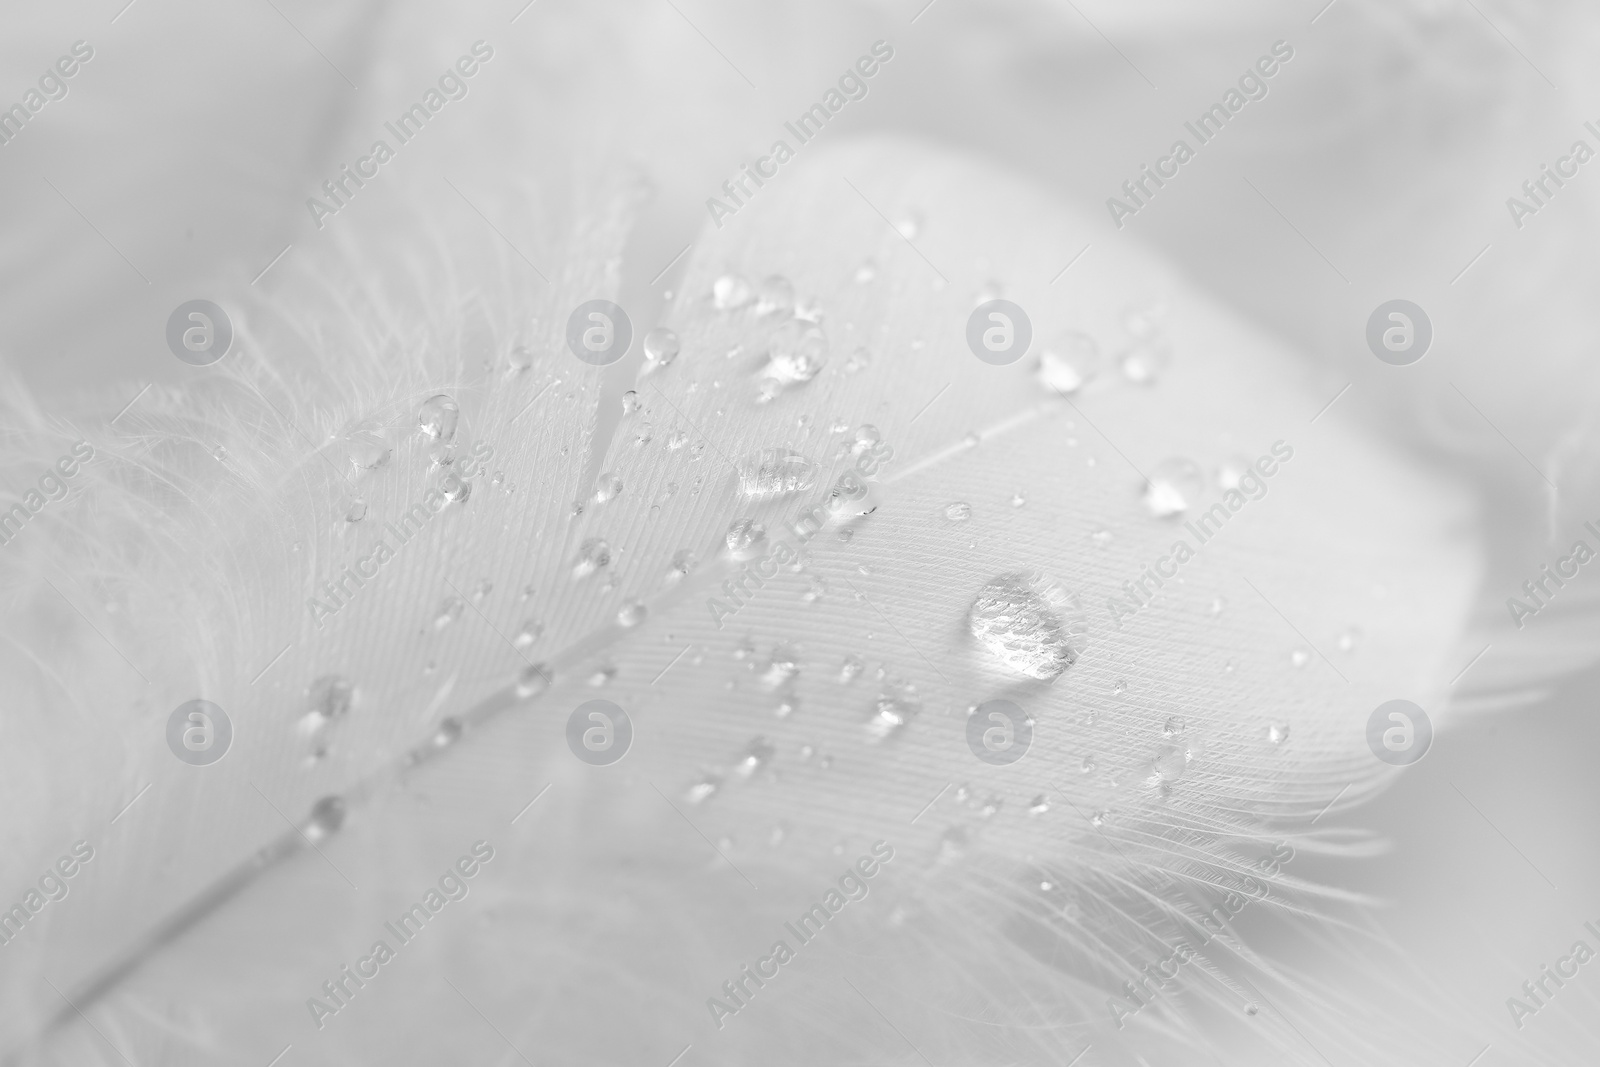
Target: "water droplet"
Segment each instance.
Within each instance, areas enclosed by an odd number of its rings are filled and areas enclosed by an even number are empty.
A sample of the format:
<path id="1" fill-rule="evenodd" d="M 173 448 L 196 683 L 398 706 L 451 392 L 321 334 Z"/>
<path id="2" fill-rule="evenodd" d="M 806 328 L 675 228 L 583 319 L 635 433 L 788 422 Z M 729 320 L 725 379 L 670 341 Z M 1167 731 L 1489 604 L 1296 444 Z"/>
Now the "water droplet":
<path id="1" fill-rule="evenodd" d="M 364 500 L 357 498 L 352 503 L 346 513 L 345 518 L 348 523 L 357 523 L 363 520 L 367 516 L 368 506 Z"/>
<path id="2" fill-rule="evenodd" d="M 442 478 L 439 485 L 439 489 L 447 500 L 453 502 L 464 502 L 469 498 L 471 491 L 471 483 L 463 479 L 452 470 Z"/>
<path id="3" fill-rule="evenodd" d="M 1113 684 L 1111 690 L 1112 693 L 1119 696 L 1127 691 L 1128 686 L 1125 680 L 1121 679 L 1117 679 Z"/>
<path id="4" fill-rule="evenodd" d="M 720 310 L 731 310 L 739 308 L 749 303 L 753 295 L 753 289 L 749 282 L 739 276 L 730 274 L 720 276 L 713 282 L 712 291 L 713 305 Z"/>
<path id="5" fill-rule="evenodd" d="M 764 279 L 760 286 L 759 299 L 755 309 L 757 314 L 762 316 L 778 314 L 787 316 L 792 313 L 795 299 L 795 292 L 792 283 L 784 276 L 775 274 Z"/>
<path id="6" fill-rule="evenodd" d="M 1042 814 L 1048 811 L 1050 806 L 1047 797 L 1041 793 L 1035 797 L 1029 804 L 1027 811 L 1031 814 L 1037 815 Z M 1041 882 L 1041 889 L 1048 891 L 1050 884 L 1049 882 Z"/>
<path id="7" fill-rule="evenodd" d="M 1091 824 L 1097 828 L 1103 826 L 1110 813 L 1104 810 L 1098 810 L 1093 813 L 1090 818 Z"/>
<path id="8" fill-rule="evenodd" d="M 847 655 L 842 664 L 839 675 L 840 684 L 848 685 L 854 682 L 864 669 L 864 662 L 858 657 L 854 655 Z"/>
<path id="9" fill-rule="evenodd" d="M 807 382 L 814 378 L 824 365 L 829 347 L 827 337 L 819 327 L 799 320 L 791 320 L 772 333 L 767 352 L 767 365 L 761 373 L 783 386 Z"/>
<path id="10" fill-rule="evenodd" d="M 1166 745 L 1158 749 L 1152 765 L 1155 775 L 1164 782 L 1175 781 L 1182 777 L 1187 768 L 1189 757 L 1188 750 L 1180 746 Z"/>
<path id="11" fill-rule="evenodd" d="M 1297 648 L 1292 651 L 1290 656 L 1291 664 L 1297 669 L 1303 668 L 1310 662 L 1311 654 L 1306 650 Z"/>
<path id="12" fill-rule="evenodd" d="M 915 240 L 919 235 L 925 218 L 921 212 L 913 211 L 907 213 L 894 223 L 894 227 L 901 236 L 908 240 Z"/>
<path id="13" fill-rule="evenodd" d="M 1224 492 L 1238 489 L 1242 478 L 1252 469 L 1252 462 L 1246 457 L 1235 455 L 1226 459 L 1218 466 L 1217 475 L 1217 485 Z"/>
<path id="14" fill-rule="evenodd" d="M 447 717 L 439 723 L 430 740 L 433 747 L 440 749 L 446 748 L 455 743 L 460 737 L 463 731 L 463 726 L 460 720 L 454 717 Z"/>
<path id="15" fill-rule="evenodd" d="M 327 726 L 331 721 L 348 713 L 353 702 L 354 688 L 346 679 L 338 675 L 325 675 L 318 678 L 308 687 L 306 712 L 301 720 L 301 728 L 308 733 L 315 733 Z"/>
<path id="16" fill-rule="evenodd" d="M 684 447 L 688 440 L 687 435 L 684 431 L 678 430 L 670 434 L 666 441 L 667 448 L 672 451 L 680 450 Z"/>
<path id="17" fill-rule="evenodd" d="M 640 601 L 630 601 L 622 606 L 617 613 L 616 620 L 618 625 L 629 628 L 639 625 L 646 617 L 648 608 Z"/>
<path id="18" fill-rule="evenodd" d="M 459 420 L 459 406 L 449 395 L 439 394 L 424 401 L 418 410 L 418 424 L 421 431 L 429 437 L 442 442 L 449 442 L 454 438 Z"/>
<path id="19" fill-rule="evenodd" d="M 774 647 L 766 668 L 762 673 L 760 679 L 762 685 L 769 690 L 775 690 L 792 681 L 798 673 L 800 668 L 799 658 L 793 649 L 783 646 Z"/>
<path id="20" fill-rule="evenodd" d="M 1012 495 L 1010 502 L 1014 508 L 1020 508 L 1026 505 L 1026 499 L 1019 491 Z"/>
<path id="21" fill-rule="evenodd" d="M 643 350 L 646 358 L 653 364 L 659 367 L 663 367 L 671 363 L 680 352 L 680 342 L 676 333 L 663 327 L 657 327 L 647 333 L 643 342 Z"/>
<path id="22" fill-rule="evenodd" d="M 725 539 L 728 551 L 734 559 L 748 559 L 759 553 L 766 539 L 765 528 L 751 519 L 740 519 L 730 524 Z"/>
<path id="23" fill-rule="evenodd" d="M 1099 347 L 1093 338 L 1080 332 L 1070 331 L 1056 336 L 1041 352 L 1037 372 L 1039 382 L 1048 389 L 1064 394 L 1075 393 L 1100 372 L 1102 358 Z"/>
<path id="24" fill-rule="evenodd" d="M 316 802 L 302 828 L 305 837 L 314 844 L 327 840 L 342 827 L 346 816 L 346 805 L 340 797 L 331 795 L 323 798 Z"/>
<path id="25" fill-rule="evenodd" d="M 590 538 L 581 543 L 577 560 L 573 569 L 574 577 L 581 578 L 609 565 L 611 561 L 609 545 L 601 538 Z"/>
<path id="26" fill-rule="evenodd" d="M 856 270 L 853 277 L 855 282 L 859 284 L 868 284 L 877 278 L 878 270 L 875 261 L 869 258 L 862 263 Z"/>
<path id="27" fill-rule="evenodd" d="M 706 775 L 689 787 L 685 794 L 685 801 L 692 805 L 699 805 L 714 795 L 721 787 L 722 779 L 714 775 Z"/>
<path id="28" fill-rule="evenodd" d="M 854 374 L 865 369 L 872 364 L 872 354 L 867 348 L 858 346 L 851 353 L 844 365 L 844 369 L 847 373 Z M 833 430 L 835 432 L 844 432 L 842 428 Z"/>
<path id="29" fill-rule="evenodd" d="M 228 459 L 229 453 L 225 446 L 218 444 L 212 451 L 213 458 L 220 463 L 224 462 Z"/>
<path id="30" fill-rule="evenodd" d="M 806 587 L 801 594 L 801 599 L 807 603 L 814 603 L 825 597 L 829 589 L 826 580 L 819 575 L 808 574 Z M 858 595 L 858 599 L 865 599 L 863 595 Z"/>
<path id="31" fill-rule="evenodd" d="M 958 862 L 966 853 L 969 835 L 966 827 L 950 827 L 945 830 L 940 838 L 935 859 L 936 864 L 942 866 Z"/>
<path id="32" fill-rule="evenodd" d="M 1352 652 L 1361 635 L 1359 628 L 1349 627 L 1338 637 L 1338 648 L 1342 651 L 1348 653 Z"/>
<path id="33" fill-rule="evenodd" d="M 686 576 L 697 564 L 696 556 L 686 548 L 675 553 L 670 563 L 667 578 L 668 582 L 676 582 Z"/>
<path id="34" fill-rule="evenodd" d="M 380 437 L 372 433 L 358 432 L 347 437 L 349 459 L 358 474 L 378 469 L 388 462 L 391 455 L 391 450 L 386 442 Z"/>
<path id="35" fill-rule="evenodd" d="M 1208 610 L 1209 614 L 1214 617 L 1219 615 L 1225 610 L 1226 604 L 1225 598 L 1219 596 L 1213 598 Z"/>
<path id="36" fill-rule="evenodd" d="M 1184 719 L 1180 717 L 1174 716 L 1168 718 L 1163 725 L 1163 735 L 1170 738 L 1182 735 L 1186 728 L 1186 723 Z"/>
<path id="37" fill-rule="evenodd" d="M 970 504 L 963 502 L 955 502 L 948 505 L 943 512 L 945 519 L 952 523 L 961 523 L 967 521 L 970 517 L 972 511 Z"/>
<path id="38" fill-rule="evenodd" d="M 493 590 L 493 583 L 487 579 L 481 579 L 474 587 L 471 593 L 472 602 L 475 604 L 481 603 Z"/>
<path id="39" fill-rule="evenodd" d="M 1109 547 L 1113 540 L 1113 534 L 1108 528 L 1101 528 L 1094 531 L 1091 535 L 1091 539 L 1096 546 L 1103 549 Z"/>
<path id="40" fill-rule="evenodd" d="M 542 693 L 551 685 L 552 673 L 547 665 L 541 663 L 526 666 L 518 674 L 515 691 L 517 698 L 526 699 Z"/>
<path id="41" fill-rule="evenodd" d="M 1035 570 L 1003 574 L 991 579 L 978 594 L 969 610 L 967 620 L 969 630 L 979 643 L 1008 668 L 1028 677 L 1044 680 L 1056 678 L 1075 661 L 1077 654 L 1069 643 L 1069 630 L 1055 608 L 1066 599 L 1066 593 Z"/>
<path id="42" fill-rule="evenodd" d="M 603 687 L 608 684 L 616 677 L 618 670 L 614 664 L 600 664 L 586 679 L 588 685 L 595 688 Z"/>
<path id="43" fill-rule="evenodd" d="M 1132 383 L 1144 385 L 1153 384 L 1165 370 L 1171 360 L 1171 348 L 1169 343 L 1163 339 L 1158 338 L 1137 345 L 1122 354 L 1120 362 L 1124 376 Z"/>
<path id="44" fill-rule="evenodd" d="M 522 624 L 512 641 L 514 648 L 521 650 L 532 646 L 543 633 L 543 624 L 530 618 Z"/>
<path id="45" fill-rule="evenodd" d="M 1244 1007 L 1244 1011 L 1246 1015 L 1253 1016 L 1259 1013 L 1259 1006 L 1253 1003 L 1247 1003 Z"/>
<path id="46" fill-rule="evenodd" d="M 1286 741 L 1289 735 L 1289 725 L 1279 722 L 1274 722 L 1268 726 L 1268 740 L 1275 745 L 1280 745 Z"/>
<path id="47" fill-rule="evenodd" d="M 1157 518 L 1177 517 L 1197 504 L 1204 487 L 1203 475 L 1198 465 L 1184 458 L 1169 458 L 1152 468 L 1143 493 L 1144 504 L 1151 515 Z"/>
<path id="48" fill-rule="evenodd" d="M 786 718 L 792 715 L 798 708 L 798 701 L 794 698 L 789 698 L 781 701 L 774 707 L 774 714 L 780 718 Z"/>
<path id="49" fill-rule="evenodd" d="M 622 407 L 624 415 L 631 415 L 637 412 L 640 408 L 641 402 L 636 391 L 629 390 L 622 395 Z"/>
<path id="50" fill-rule="evenodd" d="M 743 777 L 750 777 L 763 766 L 771 760 L 775 752 L 774 745 L 763 736 L 753 739 L 735 766 L 736 773 Z"/>
<path id="51" fill-rule="evenodd" d="M 435 631 L 442 630 L 458 618 L 465 610 L 465 602 L 457 597 L 448 597 L 442 601 L 433 618 L 432 625 Z"/>
<path id="52" fill-rule="evenodd" d="M 1084 756 L 1081 761 L 1080 766 L 1080 771 L 1085 774 L 1092 773 L 1097 767 L 1097 763 L 1093 756 Z"/>
<path id="53" fill-rule="evenodd" d="M 611 473 L 603 473 L 597 479 L 594 500 L 598 503 L 606 503 L 614 499 L 621 493 L 623 486 L 621 478 Z"/>
<path id="54" fill-rule="evenodd" d="M 886 740 L 897 734 L 921 709 L 921 705 L 907 689 L 898 692 L 886 691 L 880 694 L 875 701 L 865 726 L 869 735 L 876 743 Z"/>
<path id="55" fill-rule="evenodd" d="M 763 499 L 811 489 L 816 484 L 817 466 L 800 453 L 781 448 L 765 448 L 748 456 L 738 467 L 739 491 L 748 498 Z"/>

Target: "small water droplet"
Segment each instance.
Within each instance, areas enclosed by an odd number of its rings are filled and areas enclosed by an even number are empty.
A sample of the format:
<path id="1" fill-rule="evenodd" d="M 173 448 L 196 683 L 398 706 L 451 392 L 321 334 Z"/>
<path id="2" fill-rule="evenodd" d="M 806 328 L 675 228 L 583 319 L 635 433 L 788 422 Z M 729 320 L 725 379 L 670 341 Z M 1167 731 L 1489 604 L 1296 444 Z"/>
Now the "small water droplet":
<path id="1" fill-rule="evenodd" d="M 666 445 L 669 450 L 674 451 L 680 450 L 687 444 L 688 438 L 686 432 L 678 430 L 670 434 L 666 441 Z"/>
<path id="2" fill-rule="evenodd" d="M 878 269 L 875 261 L 869 258 L 857 267 L 853 277 L 855 282 L 859 284 L 866 284 L 875 280 L 878 274 Z"/>
<path id="3" fill-rule="evenodd" d="M 493 583 L 487 579 L 481 579 L 473 588 L 471 595 L 472 601 L 475 605 L 480 603 L 493 591 Z"/>
<path id="4" fill-rule="evenodd" d="M 540 663 L 526 666 L 518 674 L 515 691 L 517 698 L 526 699 L 542 693 L 551 685 L 552 673 L 547 665 Z"/>
<path id="5" fill-rule="evenodd" d="M 1093 338 L 1081 332 L 1071 331 L 1058 335 L 1041 350 L 1037 373 L 1039 382 L 1049 390 L 1069 395 L 1079 390 L 1099 373 L 1102 359 L 1099 346 Z"/>
<path id="6" fill-rule="evenodd" d="M 1080 766 L 1080 772 L 1085 774 L 1092 773 L 1097 767 L 1097 763 L 1093 756 L 1084 756 L 1081 761 Z"/>
<path id="7" fill-rule="evenodd" d="M 1093 826 L 1097 828 L 1103 826 L 1110 812 L 1104 810 L 1094 811 L 1089 820 Z"/>
<path id="8" fill-rule="evenodd" d="M 1209 614 L 1214 617 L 1222 614 L 1226 607 L 1226 602 L 1225 598 L 1219 596 L 1213 598 L 1208 610 Z"/>
<path id="9" fill-rule="evenodd" d="M 302 828 L 305 837 L 314 844 L 323 842 L 336 833 L 343 825 L 346 815 L 346 805 L 340 797 L 329 795 L 316 802 Z"/>
<path id="10" fill-rule="evenodd" d="M 434 748 L 441 749 L 449 747 L 459 739 L 463 731 L 463 726 L 460 720 L 454 717 L 447 717 L 439 723 L 430 740 Z"/>
<path id="11" fill-rule="evenodd" d="M 1341 633 L 1338 639 L 1338 647 L 1342 652 L 1351 653 L 1354 649 L 1361 635 L 1359 628 L 1349 627 Z"/>
<path id="12" fill-rule="evenodd" d="M 354 689 L 350 682 L 340 675 L 329 674 L 319 677 L 308 686 L 306 711 L 301 720 L 301 728 L 308 733 L 315 733 L 321 730 L 334 720 L 348 713 L 353 703 Z"/>
<path id="13" fill-rule="evenodd" d="M 1121 355 L 1120 363 L 1124 376 L 1131 382 L 1142 385 L 1153 385 L 1171 361 L 1171 346 L 1165 339 L 1157 338 L 1136 345 Z"/>
<path id="14" fill-rule="evenodd" d="M 348 523 L 357 523 L 363 520 L 367 516 L 368 506 L 364 500 L 357 498 L 352 502 L 345 515 L 345 518 Z"/>
<path id="15" fill-rule="evenodd" d="M 1103 549 L 1109 547 L 1113 540 L 1113 534 L 1108 528 L 1101 528 L 1094 531 L 1091 535 L 1092 542 L 1098 547 Z"/>
<path id="16" fill-rule="evenodd" d="M 825 362 L 829 347 L 827 337 L 819 327 L 802 320 L 791 320 L 773 332 L 766 355 L 767 362 L 761 374 L 783 386 L 809 382 L 819 373 Z"/>
<path id="17" fill-rule="evenodd" d="M 606 503 L 614 499 L 622 492 L 623 484 L 620 477 L 611 473 L 603 473 L 597 478 L 594 499 L 597 503 Z"/>
<path id="18" fill-rule="evenodd" d="M 691 785 L 685 794 L 684 800 L 690 805 L 699 805 L 714 795 L 721 787 L 722 779 L 714 775 L 706 775 L 698 781 Z"/>
<path id="19" fill-rule="evenodd" d="M 391 450 L 386 442 L 380 437 L 372 433 L 358 432 L 348 436 L 348 456 L 358 475 L 370 471 L 380 468 L 387 463 L 391 455 Z"/>
<path id="20" fill-rule="evenodd" d="M 911 694 L 909 690 L 904 689 L 900 691 L 884 691 L 876 699 L 866 725 L 869 736 L 876 742 L 887 740 L 900 732 L 921 709 L 921 704 Z"/>
<path id="21" fill-rule="evenodd" d="M 735 559 L 748 559 L 759 553 L 766 539 L 766 534 L 763 526 L 751 519 L 739 519 L 730 524 L 725 537 L 725 542 L 730 555 Z"/>
<path id="22" fill-rule="evenodd" d="M 945 519 L 952 523 L 961 523 L 967 521 L 971 514 L 971 505 L 964 502 L 955 502 L 948 505 L 943 512 Z"/>
<path id="23" fill-rule="evenodd" d="M 439 489 L 447 500 L 453 502 L 464 502 L 469 498 L 471 491 L 471 483 L 463 479 L 452 470 L 442 478 L 439 485 Z"/>
<path id="24" fill-rule="evenodd" d="M 795 299 L 795 293 L 793 285 L 785 276 L 775 274 L 767 277 L 761 282 L 758 302 L 755 310 L 758 315 L 788 315 L 792 313 Z"/>
<path id="25" fill-rule="evenodd" d="M 1252 461 L 1246 457 L 1235 455 L 1226 459 L 1219 464 L 1217 471 L 1217 485 L 1222 491 L 1237 490 L 1243 477 L 1252 470 Z"/>
<path id="26" fill-rule="evenodd" d="M 1204 487 L 1203 475 L 1198 465 L 1184 458 L 1169 458 L 1152 468 L 1143 493 L 1144 504 L 1151 515 L 1157 518 L 1170 518 L 1178 516 L 1197 504 Z"/>
<path id="27" fill-rule="evenodd" d="M 611 664 L 600 664 L 586 679 L 588 685 L 595 688 L 603 687 L 608 684 L 616 677 L 618 670 L 616 666 Z"/>
<path id="28" fill-rule="evenodd" d="M 686 548 L 675 553 L 670 562 L 667 578 L 668 583 L 679 581 L 689 573 L 696 566 L 697 560 L 695 555 Z"/>
<path id="29" fill-rule="evenodd" d="M 852 654 L 845 657 L 840 669 L 839 680 L 841 684 L 848 685 L 854 682 L 860 675 L 864 669 L 864 662 L 858 657 Z"/>
<path id="30" fill-rule="evenodd" d="M 636 626 L 643 622 L 647 614 L 647 607 L 640 601 L 630 601 L 622 606 L 617 613 L 616 620 L 618 625 L 629 628 Z"/>
<path id="31" fill-rule="evenodd" d="M 442 630 L 461 616 L 465 609 L 465 602 L 454 596 L 443 599 L 433 618 L 432 625 L 435 631 Z"/>
<path id="32" fill-rule="evenodd" d="M 1029 804 L 1027 811 L 1031 814 L 1042 814 L 1048 811 L 1050 806 L 1048 799 L 1045 795 L 1041 794 L 1035 797 Z M 1044 882 L 1040 884 L 1042 889 L 1048 890 L 1050 886 L 1049 882 Z"/>
<path id="33" fill-rule="evenodd" d="M 901 236 L 908 240 L 915 240 L 920 234 L 924 221 L 923 213 L 916 211 L 907 213 L 894 223 L 894 227 Z"/>
<path id="34" fill-rule="evenodd" d="M 1009 503 L 1015 508 L 1020 508 L 1026 505 L 1026 499 L 1021 492 L 1014 492 Z"/>
<path id="35" fill-rule="evenodd" d="M 516 374 L 525 371 L 531 366 L 533 359 L 532 349 L 525 345 L 519 344 L 513 346 L 509 351 L 507 359 L 509 374 Z"/>
<path id="36" fill-rule="evenodd" d="M 418 424 L 421 431 L 429 437 L 442 442 L 448 442 L 452 440 L 456 432 L 459 416 L 459 406 L 449 395 L 439 394 L 424 401 L 418 410 Z"/>
<path id="37" fill-rule="evenodd" d="M 601 538 L 590 538 L 582 542 L 573 571 L 574 577 L 582 578 L 610 565 L 611 560 L 609 545 Z"/>
<path id="38" fill-rule="evenodd" d="M 774 708 L 774 714 L 780 718 L 786 718 L 792 715 L 798 708 L 798 700 L 792 697 L 780 701 Z"/>
<path id="39" fill-rule="evenodd" d="M 753 295 L 753 289 L 749 282 L 737 275 L 727 274 L 718 277 L 713 283 L 712 290 L 713 305 L 720 310 L 734 310 L 749 303 Z"/>
<path id="40" fill-rule="evenodd" d="M 777 646 L 773 650 L 767 665 L 760 678 L 761 683 L 767 690 L 775 690 L 792 681 L 799 672 L 800 666 L 798 655 L 793 649 L 785 646 Z"/>
<path id="41" fill-rule="evenodd" d="M 775 752 L 775 746 L 764 737 L 757 737 L 752 740 L 735 766 L 736 773 L 743 777 L 749 778 L 771 760 Z"/>
<path id="42" fill-rule="evenodd" d="M 522 624 L 512 641 L 514 648 L 521 650 L 532 646 L 543 633 L 543 624 L 530 618 Z"/>
<path id="43" fill-rule="evenodd" d="M 1244 1007 L 1245 1015 L 1252 1016 L 1259 1014 L 1259 1006 L 1253 1003 L 1247 1003 Z"/>
<path id="44" fill-rule="evenodd" d="M 1291 664 L 1298 669 L 1303 668 L 1310 662 L 1311 656 L 1306 650 L 1297 648 L 1292 651 L 1290 656 Z"/>
<path id="45" fill-rule="evenodd" d="M 1268 726 L 1268 738 L 1271 743 L 1275 745 L 1280 745 L 1286 741 L 1289 735 L 1289 725 L 1279 722 L 1274 722 Z"/>
<path id="46" fill-rule="evenodd" d="M 637 412 L 641 406 L 641 402 L 636 391 L 632 390 L 627 390 L 622 397 L 622 407 L 624 415 L 631 415 Z"/>
<path id="47" fill-rule="evenodd" d="M 847 373 L 854 374 L 859 372 L 870 366 L 872 362 L 872 353 L 866 347 L 858 346 L 851 353 L 844 365 L 844 369 Z M 843 428 L 832 431 L 837 433 L 844 432 Z"/>
<path id="48" fill-rule="evenodd" d="M 1115 695 L 1120 695 L 1127 691 L 1128 686 L 1125 680 L 1121 679 L 1117 679 L 1112 685 L 1111 692 Z"/>
<path id="49" fill-rule="evenodd" d="M 1182 735 L 1186 728 L 1186 723 L 1184 719 L 1180 717 L 1174 716 L 1168 718 L 1163 725 L 1163 735 L 1170 738 Z"/>

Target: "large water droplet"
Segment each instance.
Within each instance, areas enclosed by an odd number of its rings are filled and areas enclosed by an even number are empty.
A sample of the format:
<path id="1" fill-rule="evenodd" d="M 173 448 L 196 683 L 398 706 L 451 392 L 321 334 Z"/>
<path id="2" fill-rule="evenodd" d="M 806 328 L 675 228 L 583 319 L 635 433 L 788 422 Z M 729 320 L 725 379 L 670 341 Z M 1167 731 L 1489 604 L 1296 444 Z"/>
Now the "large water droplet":
<path id="1" fill-rule="evenodd" d="M 1186 748 L 1172 745 L 1165 745 L 1158 749 L 1152 764 L 1155 775 L 1164 782 L 1170 782 L 1181 778 L 1186 771 L 1189 760 L 1189 754 Z"/>
<path id="2" fill-rule="evenodd" d="M 1071 646 L 1069 629 L 1057 610 L 1068 600 L 1065 592 L 1035 570 L 1002 574 L 989 581 L 976 597 L 968 614 L 968 627 L 973 636 L 1006 667 L 1028 677 L 1044 680 L 1054 679 L 1075 662 L 1077 654 Z"/>
<path id="3" fill-rule="evenodd" d="M 418 424 L 421 431 L 429 437 L 442 442 L 448 442 L 454 438 L 459 420 L 459 406 L 449 395 L 439 394 L 424 401 L 418 410 Z"/>
<path id="4" fill-rule="evenodd" d="M 1144 490 L 1143 499 L 1146 508 L 1153 517 L 1166 518 L 1178 516 L 1196 505 L 1204 487 L 1204 477 L 1198 465 L 1188 459 L 1170 457 L 1152 468 Z"/>
<path id="5" fill-rule="evenodd" d="M 817 466 L 800 453 L 780 448 L 765 448 L 748 456 L 738 467 L 739 491 L 748 498 L 763 499 L 808 490 L 816 484 Z"/>
<path id="6" fill-rule="evenodd" d="M 657 327 L 647 333 L 643 342 L 643 350 L 647 359 L 657 367 L 663 367 L 674 361 L 680 350 L 680 342 L 676 333 L 663 327 Z"/>

